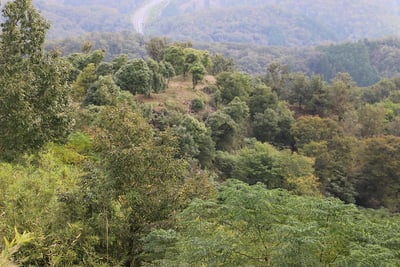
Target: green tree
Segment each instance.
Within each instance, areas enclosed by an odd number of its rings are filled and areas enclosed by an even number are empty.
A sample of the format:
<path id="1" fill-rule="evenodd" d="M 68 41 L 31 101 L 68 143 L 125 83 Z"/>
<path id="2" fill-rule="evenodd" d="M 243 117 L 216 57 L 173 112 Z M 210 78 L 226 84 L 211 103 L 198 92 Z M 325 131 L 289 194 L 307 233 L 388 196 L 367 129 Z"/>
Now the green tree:
<path id="1" fill-rule="evenodd" d="M 247 100 L 249 94 L 251 90 L 250 82 L 250 78 L 246 75 L 238 72 L 231 73 L 227 72 L 222 72 L 217 76 L 217 80 L 216 84 L 221 92 L 222 101 L 225 103 L 230 103 L 236 96 L 243 100 Z"/>
<path id="2" fill-rule="evenodd" d="M 176 74 L 174 69 L 170 62 L 162 61 L 158 64 L 160 65 L 160 69 L 161 73 L 166 80 L 167 88 L 168 86 L 169 80 L 175 76 Z"/>
<path id="3" fill-rule="evenodd" d="M 304 105 L 312 98 L 312 94 L 310 86 L 308 85 L 309 81 L 305 74 L 301 73 L 290 73 L 289 75 L 288 88 L 289 91 L 288 96 L 288 102 L 291 104 L 297 104 L 298 108 L 300 109 L 304 109 Z"/>
<path id="4" fill-rule="evenodd" d="M 179 119 L 179 124 L 173 127 L 173 131 L 178 137 L 180 149 L 180 154 L 188 158 L 193 158 L 197 159 L 201 167 L 210 167 L 215 155 L 215 146 L 214 142 L 211 137 L 211 131 L 206 127 L 204 123 L 199 121 L 193 117 L 187 114 Z"/>
<path id="5" fill-rule="evenodd" d="M 387 136 L 367 139 L 362 143 L 356 157 L 355 184 L 356 190 L 358 194 L 357 199 L 357 203 L 363 206 L 374 208 L 384 207 L 397 213 L 400 209 L 399 202 L 399 175 L 399 165 L 400 137 Z"/>
<path id="6" fill-rule="evenodd" d="M 269 142 L 281 147 L 293 145 L 293 139 L 291 135 L 290 130 L 294 121 L 293 114 L 288 108 L 286 102 L 280 102 L 275 109 L 271 108 L 265 109 L 263 113 L 255 113 L 252 124 L 253 128 L 254 136 L 260 141 L 265 142 Z"/>
<path id="7" fill-rule="evenodd" d="M 122 54 L 113 59 L 111 63 L 112 63 L 113 72 L 114 74 L 123 66 L 128 62 L 128 56 L 126 54 Z"/>
<path id="8" fill-rule="evenodd" d="M 152 72 L 146 63 L 143 59 L 135 59 L 122 66 L 115 74 L 114 76 L 116 83 L 121 89 L 130 91 L 133 94 L 138 94 L 136 93 L 144 94 L 149 96 L 152 88 L 151 85 Z"/>
<path id="9" fill-rule="evenodd" d="M 87 93 L 92 84 L 97 80 L 96 69 L 95 65 L 92 63 L 90 63 L 81 71 L 77 78 L 75 82 L 71 85 L 73 90 L 72 95 L 75 101 L 78 102 L 82 102 L 83 99 Z"/>
<path id="10" fill-rule="evenodd" d="M 46 32 L 49 26 L 36 9 L 32 6 L 32 2 L 27 0 L 18 0 L 11 2 L 7 2 L 3 10 L 4 21 L 1 25 L 2 29 L 0 37 L 0 120 L 1 127 L 0 132 L 0 149 L 2 153 L 1 157 L 10 159 L 14 153 L 21 153 L 29 149 L 35 149 L 52 140 L 62 140 L 69 134 L 72 125 L 71 108 L 69 100 L 69 89 L 66 84 L 69 72 L 69 65 L 60 58 L 56 52 L 44 53 L 43 46 Z"/>
<path id="11" fill-rule="evenodd" d="M 351 77 L 348 73 L 338 73 L 334 79 L 332 83 L 328 88 L 330 96 L 330 106 L 328 114 L 337 118 L 338 121 L 342 121 L 346 112 L 351 108 L 352 104 L 350 99 L 351 93 L 354 89 L 355 85 Z"/>
<path id="12" fill-rule="evenodd" d="M 239 97 L 235 97 L 232 101 L 223 108 L 222 107 L 222 111 L 230 116 L 235 122 L 239 124 L 245 121 L 249 116 L 249 108 L 246 103 L 247 102 L 242 101 Z"/>
<path id="13" fill-rule="evenodd" d="M 277 93 L 278 97 L 281 99 L 287 99 L 289 94 L 288 89 L 287 87 L 286 89 L 286 80 L 288 79 L 289 71 L 289 67 L 286 65 L 277 62 L 273 62 L 268 65 L 267 70 L 266 76 L 265 76 L 264 80 L 267 86 L 269 86 L 273 91 Z"/>
<path id="14" fill-rule="evenodd" d="M 157 93 L 165 89 L 166 87 L 166 81 L 161 69 L 163 66 L 157 62 L 151 59 L 146 62 L 148 67 L 149 67 L 151 74 L 150 84 L 151 86 L 151 91 Z"/>
<path id="15" fill-rule="evenodd" d="M 289 188 L 288 179 L 298 177 L 306 177 L 313 174 L 313 161 L 309 158 L 296 154 L 292 154 L 287 150 L 279 151 L 269 144 L 257 142 L 252 146 L 241 149 L 238 153 L 238 157 L 232 173 L 232 178 L 236 178 L 251 184 L 256 184 L 257 182 L 261 182 L 265 184 L 267 188 L 271 189 L 276 188 Z"/>
<path id="16" fill-rule="evenodd" d="M 311 97 L 305 104 L 305 109 L 308 114 L 315 115 L 323 116 L 327 115 L 327 112 L 329 108 L 329 93 L 326 85 L 324 81 L 321 76 L 312 76 L 308 83 L 308 87 L 307 91 L 309 91 Z"/>
<path id="17" fill-rule="evenodd" d="M 96 74 L 99 76 L 103 76 L 112 75 L 113 73 L 113 67 L 112 63 L 106 62 L 102 62 L 97 66 L 96 70 Z"/>
<path id="18" fill-rule="evenodd" d="M 318 143 L 316 151 L 314 150 L 311 156 L 315 157 L 315 174 L 321 179 L 321 188 L 324 194 L 330 196 L 334 196 L 348 203 L 355 203 L 357 195 L 354 180 L 354 168 L 357 148 L 359 143 L 355 138 L 347 137 L 337 137 Z M 302 151 L 304 152 L 310 150 L 311 146 L 317 146 L 313 141 L 309 144 L 304 146 Z"/>
<path id="19" fill-rule="evenodd" d="M 173 67 L 177 75 L 183 74 L 184 71 L 185 55 L 183 51 L 183 48 L 179 46 L 168 46 L 164 51 L 163 60 L 170 63 Z"/>
<path id="20" fill-rule="evenodd" d="M 191 67 L 189 69 L 190 74 L 191 72 L 192 78 L 193 89 L 195 89 L 195 86 L 201 81 L 202 81 L 206 73 L 206 70 L 202 64 L 198 63 L 191 65 Z"/>
<path id="21" fill-rule="evenodd" d="M 262 113 L 268 108 L 272 109 L 276 109 L 278 105 L 278 98 L 275 92 L 272 92 L 271 88 L 266 86 L 262 84 L 258 84 L 251 90 L 248 102 L 248 105 L 250 109 L 250 112 L 252 119 L 256 113 Z"/>
<path id="22" fill-rule="evenodd" d="M 342 131 L 338 124 L 334 121 L 330 119 L 326 118 L 322 118 L 314 116 L 303 116 L 295 122 L 290 130 L 291 133 L 294 138 L 297 148 L 301 149 L 307 144 L 313 141 L 316 142 L 327 141 L 335 137 L 343 135 Z"/>
<path id="23" fill-rule="evenodd" d="M 222 72 L 234 72 L 235 70 L 235 64 L 233 59 L 231 58 L 226 58 L 222 55 L 221 54 L 217 54 L 213 56 L 211 60 L 212 62 L 210 73 L 213 75 L 217 75 Z"/>
<path id="24" fill-rule="evenodd" d="M 75 53 L 68 56 L 67 58 L 75 68 L 81 71 L 89 64 L 93 64 L 97 67 L 102 61 L 104 59 L 105 53 L 103 50 L 96 50 L 90 53 Z"/>
<path id="25" fill-rule="evenodd" d="M 179 206 L 177 192 L 186 174 L 186 166 L 185 162 L 175 157 L 178 153 L 176 142 L 169 131 L 155 133 L 152 128 L 143 117 L 129 107 L 125 106 L 118 106 L 114 107 L 106 107 L 99 116 L 97 124 L 99 132 L 95 139 L 95 147 L 101 158 L 101 164 L 104 174 L 91 190 L 101 192 L 104 200 L 103 209 L 102 216 L 108 216 L 109 225 L 116 228 L 110 232 L 109 252 L 116 258 L 124 258 L 129 266 L 136 266 L 140 265 L 141 239 L 154 224 L 160 225 L 167 224 L 171 215 Z M 94 219 L 102 214 L 93 214 Z M 102 249 L 107 250 L 105 241 Z"/>
<path id="26" fill-rule="evenodd" d="M 367 104 L 358 110 L 358 122 L 360 126 L 360 133 L 361 137 L 370 137 L 377 136 L 383 133 L 386 113 L 383 107 L 375 106 Z"/>
<path id="27" fill-rule="evenodd" d="M 106 76 L 100 76 L 97 81 L 92 84 L 89 88 L 85 97 L 84 102 L 85 105 L 99 105 L 97 106 L 106 105 L 116 105 L 119 96 L 121 92 L 120 88 L 116 84 L 113 79 L 111 75 Z"/>
<path id="28" fill-rule="evenodd" d="M 211 128 L 211 135 L 216 146 L 216 149 L 221 150 L 225 150 L 231 148 L 233 144 L 236 134 L 238 130 L 238 124 L 227 114 L 220 110 L 219 110 L 209 116 L 206 122 L 207 127 Z"/>
<path id="29" fill-rule="evenodd" d="M 167 42 L 166 38 L 162 38 L 156 37 L 151 39 L 145 43 L 145 48 L 149 56 L 154 60 L 158 62 L 162 61 L 164 57 L 164 51 L 167 47 Z"/>

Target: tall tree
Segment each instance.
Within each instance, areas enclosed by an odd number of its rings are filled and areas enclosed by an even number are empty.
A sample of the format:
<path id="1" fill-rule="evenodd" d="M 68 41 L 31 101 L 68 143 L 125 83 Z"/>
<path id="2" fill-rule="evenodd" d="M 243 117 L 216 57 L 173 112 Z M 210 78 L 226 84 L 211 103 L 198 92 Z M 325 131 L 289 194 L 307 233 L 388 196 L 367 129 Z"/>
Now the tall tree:
<path id="1" fill-rule="evenodd" d="M 105 175 L 99 183 L 92 189 L 101 191 L 105 200 L 105 208 L 110 216 L 110 225 L 119 225 L 120 230 L 110 233 L 112 242 L 110 248 L 114 256 L 127 258 L 127 266 L 140 266 L 141 238 L 151 228 L 152 224 L 162 225 L 177 208 L 177 190 L 186 173 L 186 166 L 184 161 L 175 158 L 177 152 L 176 140 L 172 137 L 170 132 L 155 133 L 153 129 L 143 117 L 125 105 L 115 107 L 106 107 L 99 115 L 98 123 L 99 133 L 95 140 L 95 146 L 102 160 L 101 165 L 104 170 Z M 94 214 L 95 218 L 101 214 Z"/>
<path id="2" fill-rule="evenodd" d="M 56 52 L 46 53 L 43 50 L 45 35 L 50 26 L 33 6 L 31 0 L 17 0 L 12 2 L 7 2 L 2 12 L 5 21 L 1 24 L 2 31 L 0 37 L 0 149 L 3 157 L 11 158 L 13 154 L 24 152 L 28 149 L 34 149 L 51 140 L 60 140 L 67 136 L 71 127 L 71 119 L 67 81 L 69 70 L 69 65 L 61 59 Z"/>

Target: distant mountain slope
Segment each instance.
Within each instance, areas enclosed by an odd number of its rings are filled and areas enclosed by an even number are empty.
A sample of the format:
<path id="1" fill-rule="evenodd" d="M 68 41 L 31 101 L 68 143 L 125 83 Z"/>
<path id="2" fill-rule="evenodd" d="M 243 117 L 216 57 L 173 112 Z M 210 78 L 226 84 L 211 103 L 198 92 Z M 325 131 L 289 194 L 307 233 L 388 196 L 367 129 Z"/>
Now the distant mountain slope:
<path id="1" fill-rule="evenodd" d="M 336 42 L 350 41 L 366 38 L 380 38 L 386 36 L 400 36 L 400 0 L 354 0 L 350 1 L 340 0 L 189 0 L 168 0 L 169 4 L 163 10 L 152 10 L 149 14 L 151 20 L 144 25 L 146 34 L 158 36 L 162 35 L 177 39 L 181 39 L 208 42 L 232 42 L 295 47 L 296 46 L 310 46 Z M 116 32 L 128 30 L 134 30 L 131 19 L 134 12 L 150 0 L 117 0 L 113 1 L 103 0 L 35 0 L 35 4 L 52 23 L 49 38 L 55 39 L 80 35 L 89 32 Z"/>
<path id="2" fill-rule="evenodd" d="M 52 26 L 47 37 L 51 39 L 57 39 L 67 37 L 72 37 L 84 34 L 90 32 L 117 32 L 125 30 L 132 30 L 132 25 L 130 20 L 131 14 L 144 0 L 116 0 L 112 1 L 102 0 L 38 0 L 33 2 L 41 11 L 44 16 L 50 21 Z"/>
<path id="3" fill-rule="evenodd" d="M 262 1 L 256 0 L 236 0 L 231 1 L 223 0 L 172 0 L 162 13 L 162 18 L 156 18 L 148 27 L 147 32 L 156 35 L 165 35 L 173 38 L 184 39 L 189 39 L 201 41 L 255 43 L 264 45 L 297 46 L 313 45 L 325 43 L 366 38 L 378 38 L 389 35 L 400 36 L 400 2 L 395 0 L 355 0 L 351 1 L 337 0 L 266 0 Z"/>

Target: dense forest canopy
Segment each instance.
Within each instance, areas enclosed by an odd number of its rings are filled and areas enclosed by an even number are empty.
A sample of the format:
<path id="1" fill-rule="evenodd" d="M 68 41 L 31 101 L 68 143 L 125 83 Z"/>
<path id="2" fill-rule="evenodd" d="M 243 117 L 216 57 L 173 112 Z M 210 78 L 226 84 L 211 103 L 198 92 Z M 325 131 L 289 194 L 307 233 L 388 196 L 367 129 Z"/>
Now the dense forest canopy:
<path id="1" fill-rule="evenodd" d="M 146 266 L 400 266 L 400 77 L 390 76 L 395 69 L 399 40 L 389 39 L 321 46 L 309 51 L 312 65 L 323 73 L 293 71 L 288 65 L 272 60 L 256 76 L 240 71 L 232 58 L 186 42 L 172 41 L 162 37 L 148 38 L 129 32 L 92 34 L 66 40 L 62 54 L 58 45 L 51 44 L 45 49 L 46 34 L 51 26 L 30 0 L 13 0 L 3 5 L 0 43 L 0 266 L 85 266 L 92 267 L 115 266 L 129 267 Z M 284 54 L 278 50 L 269 47 L 276 57 Z M 237 1 L 221 1 L 217 4 L 244 3 Z M 134 46 L 117 43 L 130 40 Z M 70 1 L 71 6 L 82 2 Z"/>

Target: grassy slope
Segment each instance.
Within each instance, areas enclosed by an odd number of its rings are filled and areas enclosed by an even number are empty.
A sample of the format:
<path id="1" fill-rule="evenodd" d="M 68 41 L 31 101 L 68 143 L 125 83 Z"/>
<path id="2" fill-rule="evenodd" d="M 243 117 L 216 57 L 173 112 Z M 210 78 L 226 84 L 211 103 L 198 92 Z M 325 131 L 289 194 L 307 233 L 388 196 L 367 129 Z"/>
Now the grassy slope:
<path id="1" fill-rule="evenodd" d="M 153 106 L 154 110 L 159 111 L 166 109 L 167 110 L 171 109 L 181 111 L 185 113 L 190 113 L 191 111 L 190 105 L 193 99 L 201 99 L 205 103 L 209 103 L 211 99 L 210 95 L 209 95 L 202 90 L 205 87 L 215 84 L 215 77 L 208 75 L 198 84 L 193 91 L 191 79 L 189 76 L 185 78 L 181 76 L 176 77 L 171 80 L 168 87 L 165 91 L 156 94 L 152 93 L 150 97 L 146 97 L 143 95 L 136 95 L 138 102 L 151 105 Z M 200 114 L 205 114 L 212 110 L 212 107 L 207 104 Z"/>

